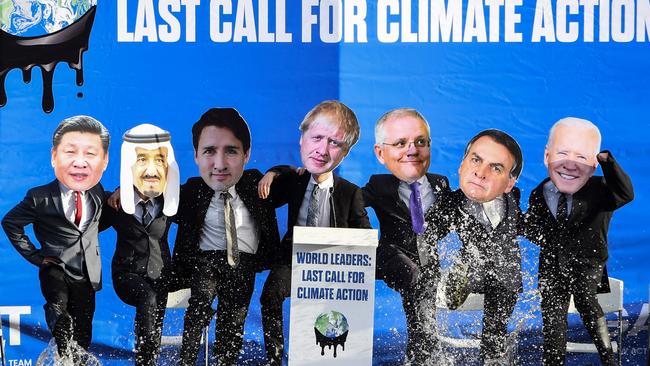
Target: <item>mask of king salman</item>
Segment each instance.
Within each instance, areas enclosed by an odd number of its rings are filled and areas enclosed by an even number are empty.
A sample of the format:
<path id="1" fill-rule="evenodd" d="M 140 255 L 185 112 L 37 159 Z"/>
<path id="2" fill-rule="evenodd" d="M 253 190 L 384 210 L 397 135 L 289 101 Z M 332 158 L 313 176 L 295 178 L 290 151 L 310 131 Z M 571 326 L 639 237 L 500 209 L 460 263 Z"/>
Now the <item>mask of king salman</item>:
<path id="1" fill-rule="evenodd" d="M 169 132 L 150 124 L 141 124 L 129 130 L 124 134 L 121 150 L 120 193 L 120 204 L 126 213 L 131 214 L 135 213 L 135 202 L 134 197 L 137 193 L 144 200 L 155 198 L 162 195 L 164 199 L 163 212 L 166 216 L 172 216 L 177 212 L 179 196 L 179 170 L 174 156 L 174 152 L 170 142 L 171 138 Z"/>

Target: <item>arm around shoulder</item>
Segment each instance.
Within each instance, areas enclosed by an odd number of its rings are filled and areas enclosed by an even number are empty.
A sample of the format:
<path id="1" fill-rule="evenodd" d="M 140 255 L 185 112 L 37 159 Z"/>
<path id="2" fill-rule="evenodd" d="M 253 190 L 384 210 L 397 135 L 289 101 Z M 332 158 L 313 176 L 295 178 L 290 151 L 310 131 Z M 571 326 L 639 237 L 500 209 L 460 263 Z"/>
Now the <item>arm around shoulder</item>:
<path id="1" fill-rule="evenodd" d="M 356 187 L 354 191 L 353 198 L 351 203 L 349 216 L 350 222 L 350 227 L 357 228 L 364 228 L 371 229 L 371 227 L 365 206 L 364 199 L 364 194 L 360 188 Z"/>

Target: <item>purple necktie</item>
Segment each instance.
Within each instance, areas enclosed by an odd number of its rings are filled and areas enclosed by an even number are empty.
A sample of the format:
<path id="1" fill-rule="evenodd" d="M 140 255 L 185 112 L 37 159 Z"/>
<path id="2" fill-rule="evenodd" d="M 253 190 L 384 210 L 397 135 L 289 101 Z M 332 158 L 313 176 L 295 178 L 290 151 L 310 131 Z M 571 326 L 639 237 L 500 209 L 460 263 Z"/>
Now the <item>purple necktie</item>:
<path id="1" fill-rule="evenodd" d="M 413 231 L 419 235 L 424 232 L 424 217 L 419 188 L 420 183 L 414 182 L 408 185 L 411 189 L 411 193 L 409 201 L 410 205 L 410 211 L 412 222 Z"/>

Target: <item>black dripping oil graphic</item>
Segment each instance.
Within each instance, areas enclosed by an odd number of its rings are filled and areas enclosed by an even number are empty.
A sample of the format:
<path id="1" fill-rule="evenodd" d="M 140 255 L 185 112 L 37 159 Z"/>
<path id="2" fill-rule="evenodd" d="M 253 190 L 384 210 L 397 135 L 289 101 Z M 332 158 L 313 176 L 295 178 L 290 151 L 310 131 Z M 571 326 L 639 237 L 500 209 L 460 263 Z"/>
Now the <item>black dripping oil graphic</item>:
<path id="1" fill-rule="evenodd" d="M 96 11 L 96 5 L 93 5 L 83 16 L 70 25 L 53 33 L 34 37 L 24 37 L 16 36 L 0 30 L 0 108 L 7 104 L 7 96 L 5 88 L 6 75 L 11 69 L 21 68 L 23 76 L 23 81 L 28 84 L 31 80 L 31 69 L 36 66 L 40 67 L 42 73 L 43 83 L 42 108 L 44 112 L 49 113 L 54 110 L 54 99 L 52 85 L 54 70 L 58 62 L 67 62 L 69 67 L 76 70 L 76 83 L 79 87 L 84 84 L 82 54 L 88 50 L 88 42 Z"/>
<path id="2" fill-rule="evenodd" d="M 345 344 L 349 331 L 345 331 L 344 333 L 337 337 L 328 337 L 324 335 L 316 328 L 314 328 L 316 339 L 316 344 L 321 347 L 321 356 L 325 355 L 325 347 L 331 348 L 334 347 L 333 353 L 333 357 L 336 358 L 337 356 L 337 347 L 340 345 L 345 352 Z"/>

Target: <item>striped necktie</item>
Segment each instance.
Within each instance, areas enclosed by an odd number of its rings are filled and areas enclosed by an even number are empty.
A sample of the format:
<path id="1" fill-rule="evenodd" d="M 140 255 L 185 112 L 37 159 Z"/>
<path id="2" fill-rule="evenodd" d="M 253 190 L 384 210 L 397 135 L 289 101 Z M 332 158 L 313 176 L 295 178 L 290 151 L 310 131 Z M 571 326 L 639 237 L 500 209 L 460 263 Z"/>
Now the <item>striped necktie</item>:
<path id="1" fill-rule="evenodd" d="M 225 229 L 226 233 L 227 255 L 227 259 L 230 266 L 234 268 L 238 266 L 240 258 L 239 254 L 238 243 L 234 211 L 231 204 L 232 195 L 228 192 L 222 192 L 221 197 L 224 201 Z"/>

